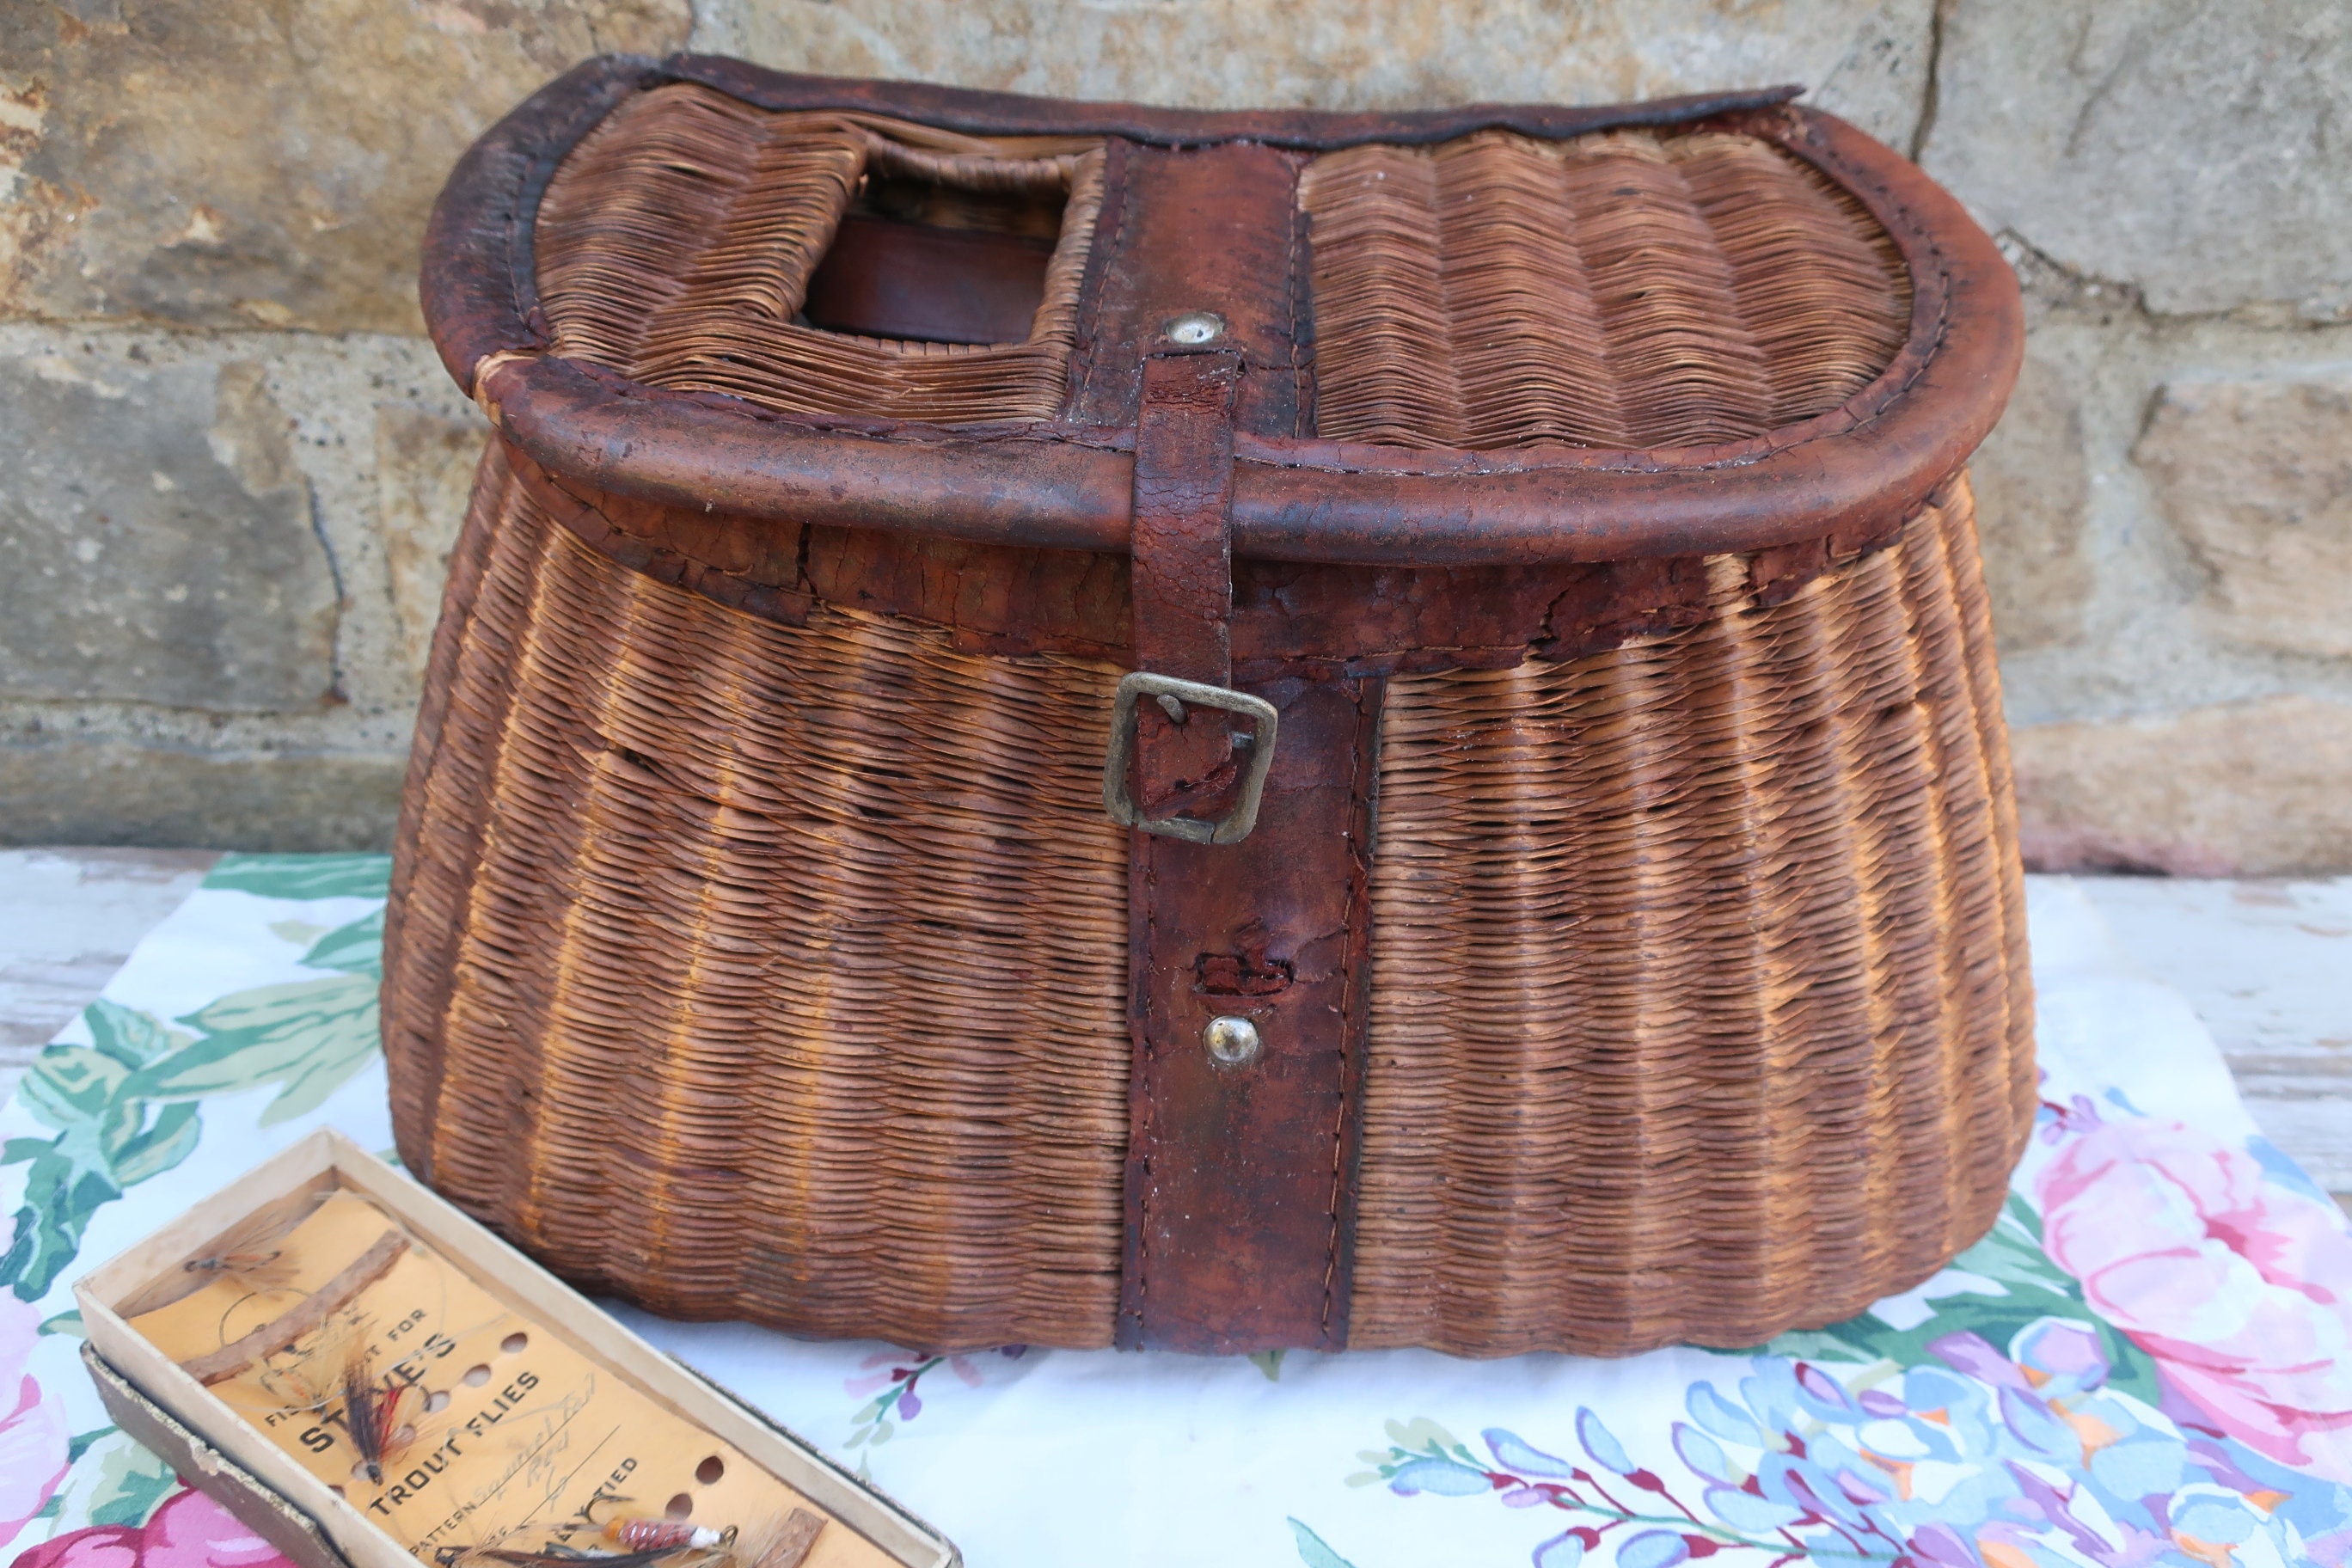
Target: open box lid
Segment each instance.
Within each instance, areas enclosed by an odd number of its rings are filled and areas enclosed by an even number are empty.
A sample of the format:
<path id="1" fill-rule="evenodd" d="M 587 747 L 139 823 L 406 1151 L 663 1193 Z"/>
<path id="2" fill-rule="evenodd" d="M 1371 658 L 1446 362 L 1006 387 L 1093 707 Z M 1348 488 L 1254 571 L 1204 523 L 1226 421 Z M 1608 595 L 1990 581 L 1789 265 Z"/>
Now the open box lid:
<path id="1" fill-rule="evenodd" d="M 310 1434 L 289 1448 L 284 1438 L 300 1426 L 226 1398 L 243 1385 L 219 1360 L 253 1363 L 326 1335 L 347 1291 L 398 1279 L 395 1258 L 453 1272 L 444 1305 L 462 1293 L 497 1302 L 502 1315 L 475 1327 L 495 1337 L 521 1319 L 540 1350 L 581 1372 L 583 1383 L 520 1381 L 537 1393 L 495 1408 L 525 1416 L 532 1402 L 560 1410 L 565 1423 L 614 1390 L 635 1415 L 626 1429 L 646 1443 L 664 1432 L 728 1451 L 746 1475 L 710 1477 L 768 1496 L 776 1482 L 856 1538 L 830 1543 L 817 1527 L 810 1562 L 886 1561 L 915 1568 L 950 1568 L 961 1559 L 951 1542 L 815 1449 L 659 1352 L 435 1194 L 403 1176 L 332 1130 L 318 1131 L 83 1277 L 74 1286 L 101 1392 L 121 1401 L 126 1384 L 143 1417 L 140 1434 L 194 1468 L 191 1479 L 286 1550 L 301 1549 L 286 1532 L 289 1508 L 314 1523 L 352 1568 L 415 1568 L 409 1535 L 394 1536 L 361 1505 L 392 1521 L 383 1498 L 331 1483 L 351 1449 Z M 265 1215 L 287 1231 L 276 1247 L 291 1247 L 326 1198 L 342 1193 L 364 1199 L 383 1238 L 278 1319 L 204 1357 L 177 1360 L 142 1330 L 205 1301 L 185 1285 L 157 1289 Z M 537 1488 L 539 1473 L 495 1444 L 467 1443 L 473 1463 L 488 1463 L 488 1491 L 467 1494 L 449 1521 L 492 1520 L 491 1494 L 509 1482 Z M 386 1481 L 414 1463 L 457 1478 L 458 1445 L 427 1455 L 430 1433 L 413 1454 L 385 1458 Z M 582 1441 L 587 1457 L 555 1467 L 593 1483 L 606 1467 L 586 1465 L 607 1446 Z M 460 1478 L 438 1489 L 420 1517 L 431 1524 L 469 1482 Z M 352 1422 L 327 1406 L 316 1424 L 349 1433 Z M 409 1348 L 433 1324 L 393 1321 L 393 1333 L 410 1328 Z M 454 1438 L 465 1406 L 454 1404 L 443 1419 Z M 379 1338 L 384 1323 L 371 1320 L 357 1335 Z M 497 1378 L 485 1378 L 477 1398 L 494 1396 Z M 254 1298 L 302 1294 L 278 1287 Z M 693 1466 L 693 1454 L 662 1456 Z"/>
<path id="2" fill-rule="evenodd" d="M 1999 416 L 2021 355 L 2021 305 L 2011 268 L 1954 200 L 1902 157 L 1783 89 L 1606 107 L 1480 106 L 1428 113 L 1198 112 L 778 74 L 728 59 L 609 58 L 586 63 L 524 103 L 468 152 L 441 197 L 426 241 L 424 308 L 443 359 L 513 447 L 542 468 L 604 494 L 724 517 L 902 531 L 995 543 L 1125 552 L 1134 525 L 1139 369 L 1193 350 L 1232 357 L 1232 552 L 1254 560 L 1433 566 L 1601 561 L 1756 550 L 1881 528 L 1911 514 L 1962 465 Z"/>

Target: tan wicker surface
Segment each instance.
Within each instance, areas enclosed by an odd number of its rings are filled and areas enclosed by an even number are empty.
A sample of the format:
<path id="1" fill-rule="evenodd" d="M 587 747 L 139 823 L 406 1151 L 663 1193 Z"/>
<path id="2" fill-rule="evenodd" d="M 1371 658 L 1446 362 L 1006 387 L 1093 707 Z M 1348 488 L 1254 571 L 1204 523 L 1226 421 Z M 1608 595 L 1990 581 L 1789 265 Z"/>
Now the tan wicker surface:
<path id="1" fill-rule="evenodd" d="M 1872 380 L 1903 344 L 1911 303 L 1907 277 L 1891 242 L 1851 196 L 1775 147 L 1744 135 L 1622 131 L 1551 144 L 1493 131 L 1433 148 L 1365 146 L 1316 159 L 1302 177 L 1301 200 L 1312 216 L 1318 353 L 1318 432 L 1328 437 L 1414 447 L 1504 447 L 1545 441 L 1613 447 L 1673 447 L 1733 440 L 1827 412 Z"/>
<path id="2" fill-rule="evenodd" d="M 455 561 L 400 831 L 384 997 L 402 1147 L 439 1188 L 573 1279 L 667 1312 L 935 1347 L 1108 1344 L 1119 1302 L 1129 1062 L 1129 845 L 1099 798 L 1116 664 L 1025 653 L 815 594 L 785 547 L 720 551 L 797 606 L 761 619 L 621 563 L 544 510 L 493 446 Z M 1495 1354 L 1538 1348 L 1621 1353 L 1682 1338 L 1732 1346 L 1842 1317 L 1923 1279 L 1990 1225 L 2030 1121 L 2033 1079 L 2019 868 L 1993 658 L 1966 479 L 1956 478 L 1889 542 L 1790 576 L 1788 555 L 1710 557 L 1698 625 L 1629 599 L 1633 640 L 1562 661 L 1391 677 L 1380 746 L 1350 1342 Z M 1506 132 L 1297 157 L 1310 220 L 1316 435 L 1401 447 L 1654 449 L 1747 440 L 1833 410 L 1892 363 L 1911 331 L 1911 280 L 1894 245 L 1848 194 L 1770 142 L 1718 129 L 1535 141 Z M 534 230 L 541 293 L 556 352 L 656 386 L 830 416 L 961 422 L 1063 417 L 1106 173 L 1097 140 L 972 138 L 853 112 L 772 112 L 683 83 L 631 98 L 557 170 Z M 931 181 L 957 225 L 1058 237 L 1027 339 L 963 348 L 845 335 L 794 320 L 835 226 L 871 175 Z M 1633 635 L 1562 607 L 1562 647 Z M 691 542 L 740 525 L 699 512 L 662 537 Z M 1337 567 L 1299 592 L 1353 593 Z"/>
<path id="3" fill-rule="evenodd" d="M 1312 219 L 1320 435 L 1408 446 L 1509 447 L 1548 442 L 1639 448 L 1735 440 L 1824 413 L 1869 382 L 1900 348 L 1909 321 L 1909 282 L 1891 243 L 1850 195 L 1769 142 L 1739 135 L 1627 131 L 1548 143 L 1496 131 L 1429 149 L 1370 145 L 1310 160 L 1299 195 Z M 726 394 L 791 410 L 950 421 L 1050 416 L 1060 410 L 1101 183 L 1102 154 L 1087 142 L 992 142 L 862 115 L 764 112 L 707 89 L 680 83 L 635 98 L 584 141 L 551 184 L 538 223 L 541 289 L 559 353 L 617 368 L 654 386 Z M 1026 342 L 991 345 L 911 343 L 822 331 L 792 321 L 837 219 L 866 171 L 920 171 L 960 186 L 1066 200 L 1044 302 Z"/>
<path id="4" fill-rule="evenodd" d="M 510 483 L 494 449 L 459 552 L 430 679 L 437 693 L 406 803 L 394 901 L 408 930 L 391 932 L 387 1022 L 396 1115 L 431 1130 L 435 1184 L 565 1273 L 680 1317 L 751 1316 L 803 1331 L 929 1344 L 1107 1343 L 1117 1297 L 1127 1084 L 1125 834 L 1102 816 L 1099 775 L 1115 670 L 1057 660 L 955 655 L 943 633 L 847 611 L 821 612 L 805 629 L 756 620 L 619 567 L 550 521 Z"/>
<path id="5" fill-rule="evenodd" d="M 459 552 L 402 837 L 387 1001 L 396 1112 L 427 1134 L 435 1184 L 571 1276 L 666 1311 L 929 1345 L 1108 1343 L 1117 1296 L 1126 1077 L 1126 845 L 1097 798 L 1112 666 L 952 652 L 943 631 L 835 609 L 797 628 L 751 618 L 617 566 L 545 518 L 491 458 Z M 1743 1344 L 1911 1285 L 1989 1225 L 2026 1126 L 2032 1080 L 2019 891 L 1989 639 L 1964 486 L 1888 548 L 1759 608 L 1742 560 L 1718 558 L 1714 618 L 1689 632 L 1561 664 L 1393 680 L 1384 743 L 1354 1343 L 1624 1351 L 1676 1338 Z"/>
<path id="6" fill-rule="evenodd" d="M 1383 731 L 1380 834 L 1373 874 L 1373 995 L 1351 1345 L 1433 1344 L 1470 1354 L 1550 1348 L 1612 1352 L 1675 1341 L 1755 1344 L 1792 1323 L 1832 1321 L 1927 1275 L 1992 1225 L 2032 1113 L 2034 1078 L 2022 906 L 2006 751 L 1970 504 L 1964 481 L 1902 539 L 1772 607 L 1757 607 L 1738 558 L 1712 560 L 1713 617 L 1685 634 L 1559 664 L 1400 678 L 1391 683 Z"/>
<path id="7" fill-rule="evenodd" d="M 600 125 L 565 162 L 546 194 L 538 225 L 541 291 L 561 355 L 611 366 L 653 386 L 732 395 L 788 410 L 923 420 L 1047 417 L 1060 411 L 1076 328 L 1077 297 L 1101 198 L 1102 154 L 1094 142 L 1032 138 L 1003 143 L 859 114 L 767 113 L 705 88 L 680 83 L 638 96 Z M 906 342 L 825 331 L 792 321 L 838 220 L 867 171 L 922 174 L 954 190 L 1026 193 L 1061 207 L 1060 243 L 1048 268 L 1044 301 L 1025 342 L 976 345 Z"/>

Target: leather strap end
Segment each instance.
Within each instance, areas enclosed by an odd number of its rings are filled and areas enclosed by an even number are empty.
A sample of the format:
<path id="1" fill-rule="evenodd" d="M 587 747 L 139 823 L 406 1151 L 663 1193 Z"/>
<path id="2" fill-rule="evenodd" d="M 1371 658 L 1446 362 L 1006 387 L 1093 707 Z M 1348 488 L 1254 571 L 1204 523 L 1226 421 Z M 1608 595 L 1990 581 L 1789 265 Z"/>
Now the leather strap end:
<path id="1" fill-rule="evenodd" d="M 1143 362 L 1136 448 L 1131 583 L 1136 662 L 1139 669 L 1223 688 L 1231 682 L 1233 412 L 1243 363 L 1234 352 L 1154 354 Z M 1230 724 L 1222 711 L 1150 705 L 1139 712 L 1132 790 L 1148 815 L 1213 815 L 1236 778 Z"/>

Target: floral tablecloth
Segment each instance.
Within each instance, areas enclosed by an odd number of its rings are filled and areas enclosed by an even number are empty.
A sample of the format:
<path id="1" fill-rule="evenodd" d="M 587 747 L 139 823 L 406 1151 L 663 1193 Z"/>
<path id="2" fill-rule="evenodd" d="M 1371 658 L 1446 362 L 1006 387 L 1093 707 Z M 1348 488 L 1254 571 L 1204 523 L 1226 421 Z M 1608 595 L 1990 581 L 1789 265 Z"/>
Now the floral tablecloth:
<path id="1" fill-rule="evenodd" d="M 2130 966 L 2077 889 L 2047 879 L 2031 890 L 2044 1078 L 2040 1127 L 1996 1230 L 1930 1282 L 1852 1321 L 1737 1354 L 1677 1349 L 1616 1363 L 1544 1355 L 1478 1363 L 1413 1352 L 1231 1360 L 1021 1350 L 944 1357 L 873 1344 L 808 1344 L 739 1325 L 676 1325 L 619 1309 L 633 1325 L 872 1478 L 959 1541 L 971 1564 L 1298 1564 L 1324 1568 L 1453 1564 L 1897 1563 L 1936 1568 L 2352 1563 L 2352 1244 L 2336 1206 L 2256 1133 L 2208 1036 L 2183 1002 Z M 77 1362 L 71 1278 L 320 1123 L 389 1150 L 375 998 L 386 864 L 377 857 L 232 858 L 154 932 L 0 1110 L 0 1554 L 19 1568 L 274 1568 L 274 1554 L 108 1424 Z"/>

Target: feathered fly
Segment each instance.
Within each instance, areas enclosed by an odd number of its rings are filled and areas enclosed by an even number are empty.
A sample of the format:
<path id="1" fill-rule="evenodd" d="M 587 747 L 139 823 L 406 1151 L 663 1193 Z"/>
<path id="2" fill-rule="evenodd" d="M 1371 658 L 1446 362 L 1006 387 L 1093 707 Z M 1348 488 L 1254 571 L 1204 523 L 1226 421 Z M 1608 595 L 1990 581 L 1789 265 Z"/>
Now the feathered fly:
<path id="1" fill-rule="evenodd" d="M 365 1343 L 355 1342 L 344 1360 L 341 1386 L 345 1430 L 359 1458 L 359 1465 L 373 1484 L 383 1484 L 383 1464 L 400 1427 L 399 1411 L 408 1385 L 388 1376 L 380 1382 L 370 1375 Z"/>

